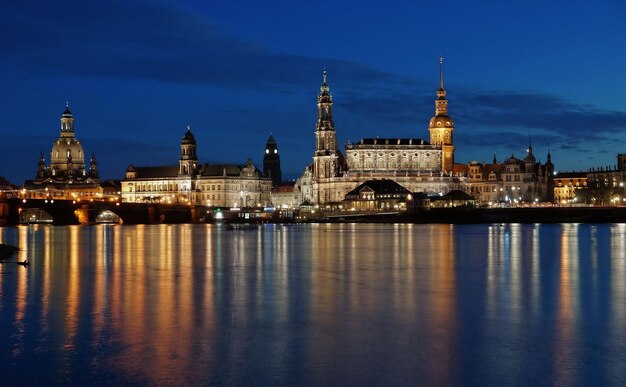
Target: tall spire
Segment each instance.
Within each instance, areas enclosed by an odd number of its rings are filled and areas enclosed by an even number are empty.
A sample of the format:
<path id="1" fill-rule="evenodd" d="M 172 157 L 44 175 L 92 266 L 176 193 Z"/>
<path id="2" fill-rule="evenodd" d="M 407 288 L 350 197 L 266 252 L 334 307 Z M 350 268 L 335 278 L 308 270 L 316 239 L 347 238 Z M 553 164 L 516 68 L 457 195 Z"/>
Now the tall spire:
<path id="1" fill-rule="evenodd" d="M 529 145 L 527 151 L 528 154 L 531 155 L 532 155 L 532 145 L 531 136 L 530 134 L 528 135 L 529 141 Z"/>
<path id="2" fill-rule="evenodd" d="M 444 90 L 443 72 L 443 56 L 441 56 L 439 57 L 440 65 L 440 90 Z"/>
<path id="3" fill-rule="evenodd" d="M 551 159 L 550 144 L 548 144 L 547 162 L 550 163 L 551 163 Z"/>
<path id="4" fill-rule="evenodd" d="M 323 73 L 323 82 L 320 88 L 320 92 L 319 97 L 328 96 L 330 97 L 330 91 L 329 87 L 327 83 L 327 72 L 325 67 L 324 66 Z"/>

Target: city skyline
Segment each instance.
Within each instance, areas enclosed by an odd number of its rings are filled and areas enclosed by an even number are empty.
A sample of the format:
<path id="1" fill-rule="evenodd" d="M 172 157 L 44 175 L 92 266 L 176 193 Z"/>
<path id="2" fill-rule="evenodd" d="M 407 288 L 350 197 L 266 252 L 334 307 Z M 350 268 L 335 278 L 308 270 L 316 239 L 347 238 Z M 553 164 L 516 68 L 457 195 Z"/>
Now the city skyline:
<path id="1" fill-rule="evenodd" d="M 456 122 L 457 163 L 490 161 L 495 150 L 499 162 L 512 154 L 522 157 L 531 134 L 536 155 L 543 160 L 549 143 L 557 170 L 581 170 L 614 164 L 615 154 L 624 152 L 622 128 L 626 127 L 626 81 L 619 71 L 626 55 L 614 49 L 626 36 L 626 27 L 620 19 L 626 8 L 614 1 L 589 6 L 581 2 L 558 3 L 549 5 L 510 2 L 506 5 L 470 7 L 455 2 L 432 5 L 390 4 L 388 10 L 363 9 L 323 2 L 319 6 L 279 4 L 245 7 L 243 2 L 208 5 L 200 2 L 148 2 L 93 4 L 67 1 L 55 5 L 26 3 L 8 5 L 0 18 L 9 38 L 2 42 L 1 78 L 5 88 L 0 101 L 6 121 L 4 132 L 6 151 L 0 156 L 1 174 L 17 184 L 34 177 L 40 150 L 49 162 L 50 143 L 59 135 L 58 119 L 67 99 L 76 118 L 76 134 L 87 154 L 96 153 L 103 178 L 122 178 L 127 165 L 164 165 L 177 161 L 180 141 L 188 124 L 197 138 L 199 159 L 204 162 L 242 162 L 250 158 L 260 167 L 266 140 L 271 133 L 279 146 L 284 177 L 295 178 L 312 162 L 317 94 L 325 66 L 335 102 L 335 118 L 339 145 L 365 137 L 393 135 L 426 139 L 438 80 L 438 56 L 444 56 L 450 111 Z"/>

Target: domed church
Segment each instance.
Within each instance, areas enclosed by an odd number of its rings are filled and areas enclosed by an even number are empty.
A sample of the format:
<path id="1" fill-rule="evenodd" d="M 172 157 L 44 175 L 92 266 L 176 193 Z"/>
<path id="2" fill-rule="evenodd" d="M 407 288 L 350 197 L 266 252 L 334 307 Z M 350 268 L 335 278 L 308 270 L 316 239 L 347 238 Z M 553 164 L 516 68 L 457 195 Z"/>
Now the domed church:
<path id="1" fill-rule="evenodd" d="M 88 169 L 85 164 L 85 154 L 82 144 L 75 136 L 74 117 L 69 108 L 69 103 L 60 117 L 60 136 L 53 142 L 50 154 L 50 163 L 46 164 L 43 152 L 41 153 L 38 162 L 36 179 L 25 181 L 25 188 L 35 191 L 39 189 L 48 191 L 63 190 L 80 191 L 92 191 L 85 196 L 91 196 L 99 189 L 99 174 L 95 156 L 92 152 Z M 56 191 L 57 197 L 61 194 Z M 42 195 L 34 195 L 38 197 Z"/>

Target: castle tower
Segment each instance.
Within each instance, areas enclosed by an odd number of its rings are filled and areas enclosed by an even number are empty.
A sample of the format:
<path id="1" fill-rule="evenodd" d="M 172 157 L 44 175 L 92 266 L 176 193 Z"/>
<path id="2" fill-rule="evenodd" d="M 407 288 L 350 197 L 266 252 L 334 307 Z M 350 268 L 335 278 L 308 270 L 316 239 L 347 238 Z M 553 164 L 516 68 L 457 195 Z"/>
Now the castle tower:
<path id="1" fill-rule="evenodd" d="M 280 158 L 276 141 L 272 135 L 270 135 L 266 143 L 265 152 L 263 160 L 263 172 L 264 176 L 272 179 L 272 185 L 275 186 L 279 185 L 281 181 L 281 177 Z"/>
<path id="2" fill-rule="evenodd" d="M 189 126 L 187 126 L 187 130 L 182 140 L 181 145 L 181 157 L 179 161 L 179 176 L 194 176 L 197 169 L 196 141 L 195 138 L 191 132 Z"/>
<path id="3" fill-rule="evenodd" d="M 454 121 L 448 115 L 448 102 L 446 98 L 446 91 L 444 87 L 443 74 L 443 57 L 440 57 L 440 83 L 437 92 L 437 98 L 435 102 L 435 116 L 432 117 L 429 124 L 430 140 L 430 144 L 441 146 L 442 150 L 442 171 L 447 172 L 452 171 L 454 163 L 454 152 L 455 148 L 453 144 Z"/>
<path id="4" fill-rule="evenodd" d="M 320 92 L 318 96 L 318 116 L 315 134 L 316 138 L 316 148 L 314 156 L 314 179 L 327 178 L 337 176 L 338 168 L 338 155 L 336 139 L 336 134 L 332 114 L 333 101 L 327 81 L 327 76 L 325 68 L 323 74 L 323 83 L 320 88 Z"/>

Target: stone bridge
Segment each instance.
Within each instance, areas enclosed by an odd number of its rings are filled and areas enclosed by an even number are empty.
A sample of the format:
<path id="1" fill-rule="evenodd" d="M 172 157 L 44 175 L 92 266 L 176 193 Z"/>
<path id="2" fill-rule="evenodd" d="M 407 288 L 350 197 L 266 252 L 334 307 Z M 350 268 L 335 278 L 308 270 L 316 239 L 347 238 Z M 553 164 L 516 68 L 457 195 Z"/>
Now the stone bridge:
<path id="1" fill-rule="evenodd" d="M 0 201 L 0 225 L 16 225 L 22 223 L 51 223 L 57 225 L 90 224 L 102 222 L 109 222 L 131 224 L 178 223 L 185 223 L 196 222 L 200 216 L 207 211 L 204 207 L 174 205 L 127 203 L 122 203 L 98 201 L 90 202 L 74 202 L 70 200 L 19 199 L 13 198 Z"/>

